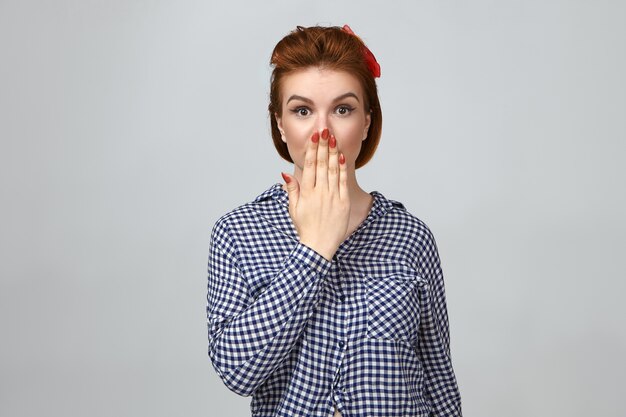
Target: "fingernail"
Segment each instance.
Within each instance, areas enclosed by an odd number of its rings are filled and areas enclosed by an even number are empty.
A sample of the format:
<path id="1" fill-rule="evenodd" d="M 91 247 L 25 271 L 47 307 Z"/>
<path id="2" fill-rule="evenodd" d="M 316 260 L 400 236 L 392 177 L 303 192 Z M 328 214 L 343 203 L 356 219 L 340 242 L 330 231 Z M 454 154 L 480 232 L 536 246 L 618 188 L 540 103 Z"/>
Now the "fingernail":
<path id="1" fill-rule="evenodd" d="M 335 135 L 331 135 L 329 139 L 329 147 L 331 148 L 335 148 L 336 144 L 336 138 L 333 136 Z"/>
<path id="2" fill-rule="evenodd" d="M 324 128 L 326 129 L 323 129 L 322 134 L 323 135 L 321 135 L 323 139 L 328 139 L 329 132 L 328 128 Z"/>
<path id="3" fill-rule="evenodd" d="M 282 176 L 284 180 L 287 184 L 290 183 L 291 179 L 285 174 L 281 172 L 281 176 Z"/>
<path id="4" fill-rule="evenodd" d="M 312 136 L 311 140 L 312 140 L 313 143 L 317 143 L 319 140 L 319 133 L 316 131 Z"/>
<path id="5" fill-rule="evenodd" d="M 340 164 L 344 164 L 345 162 L 345 157 L 343 153 L 342 152 L 339 156 L 339 162 Z"/>

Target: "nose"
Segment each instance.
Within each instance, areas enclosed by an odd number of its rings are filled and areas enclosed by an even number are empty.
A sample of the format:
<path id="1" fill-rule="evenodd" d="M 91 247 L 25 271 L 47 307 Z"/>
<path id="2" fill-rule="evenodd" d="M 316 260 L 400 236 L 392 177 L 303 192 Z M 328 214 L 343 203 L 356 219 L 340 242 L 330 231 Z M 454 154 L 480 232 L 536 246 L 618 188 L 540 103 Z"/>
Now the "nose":
<path id="1" fill-rule="evenodd" d="M 315 129 L 319 132 L 320 132 L 327 127 L 332 134 L 332 128 L 330 125 L 330 121 L 329 117 L 325 114 L 318 114 L 318 116 L 316 119 L 315 125 Z"/>

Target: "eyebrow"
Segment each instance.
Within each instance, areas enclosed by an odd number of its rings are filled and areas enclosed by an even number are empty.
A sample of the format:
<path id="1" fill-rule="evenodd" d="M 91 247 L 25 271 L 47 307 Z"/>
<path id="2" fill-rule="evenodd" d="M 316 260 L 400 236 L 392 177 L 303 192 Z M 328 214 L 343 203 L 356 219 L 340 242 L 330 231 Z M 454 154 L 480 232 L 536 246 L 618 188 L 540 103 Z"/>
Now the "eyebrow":
<path id="1" fill-rule="evenodd" d="M 298 100 L 311 104 L 314 102 L 310 99 L 299 95 L 293 95 L 287 100 L 286 104 L 293 100 Z M 332 101 L 336 102 L 339 101 L 348 97 L 352 97 L 356 99 L 358 103 L 359 102 L 360 102 L 356 94 L 352 92 L 348 92 L 337 97 Z"/>

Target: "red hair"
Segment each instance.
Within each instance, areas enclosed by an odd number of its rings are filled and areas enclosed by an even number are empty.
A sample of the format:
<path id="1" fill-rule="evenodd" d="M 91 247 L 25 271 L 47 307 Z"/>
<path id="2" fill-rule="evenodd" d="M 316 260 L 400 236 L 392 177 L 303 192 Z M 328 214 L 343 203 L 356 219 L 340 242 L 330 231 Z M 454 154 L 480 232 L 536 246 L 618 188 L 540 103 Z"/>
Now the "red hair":
<path id="1" fill-rule="evenodd" d="M 271 123 L 271 132 L 274 144 L 280 156 L 289 162 L 293 162 L 289 154 L 287 146 L 282 140 L 275 115 L 282 116 L 282 103 L 280 94 L 281 82 L 284 77 L 296 71 L 312 67 L 317 67 L 350 73 L 357 78 L 363 90 L 365 111 L 369 111 L 371 119 L 367 136 L 363 143 L 359 154 L 355 162 L 356 169 L 363 166 L 371 159 L 378 145 L 382 129 L 382 115 L 374 76 L 368 66 L 363 52 L 365 45 L 358 37 L 350 34 L 338 27 L 298 27 L 279 42 L 273 50 L 270 63 L 274 66 L 271 78 L 269 112 Z"/>

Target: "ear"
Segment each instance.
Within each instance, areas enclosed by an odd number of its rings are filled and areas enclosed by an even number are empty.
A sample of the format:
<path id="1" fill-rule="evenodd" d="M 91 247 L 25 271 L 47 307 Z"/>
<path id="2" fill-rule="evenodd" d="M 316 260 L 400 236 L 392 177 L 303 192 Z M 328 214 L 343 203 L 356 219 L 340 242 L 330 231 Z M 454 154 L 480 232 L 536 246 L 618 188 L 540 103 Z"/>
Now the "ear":
<path id="1" fill-rule="evenodd" d="M 367 137 L 369 129 L 371 122 L 371 110 L 367 112 L 366 113 L 365 120 L 365 124 L 363 134 L 363 139 L 364 141 Z"/>
<path id="2" fill-rule="evenodd" d="M 275 117 L 277 124 L 277 126 L 281 134 L 281 138 L 284 143 L 286 143 L 286 140 L 283 128 L 282 121 L 282 119 L 275 111 L 274 116 Z"/>

